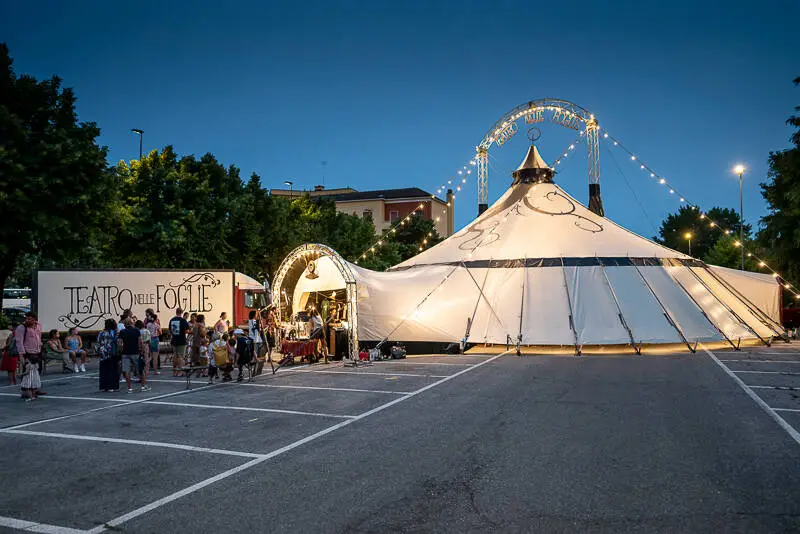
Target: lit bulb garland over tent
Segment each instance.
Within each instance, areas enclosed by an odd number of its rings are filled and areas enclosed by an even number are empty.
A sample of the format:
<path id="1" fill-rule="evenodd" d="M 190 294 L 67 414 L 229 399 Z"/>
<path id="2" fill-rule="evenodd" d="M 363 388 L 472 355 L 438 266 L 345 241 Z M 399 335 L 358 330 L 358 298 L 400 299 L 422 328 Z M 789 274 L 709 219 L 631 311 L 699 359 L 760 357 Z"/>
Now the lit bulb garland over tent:
<path id="1" fill-rule="evenodd" d="M 779 321 L 780 288 L 774 277 L 711 266 L 634 234 L 586 208 L 553 182 L 553 169 L 549 167 L 533 145 L 513 176 L 513 184 L 495 203 L 462 230 L 386 272 L 374 272 L 351 263 L 323 245 L 303 245 L 291 253 L 277 271 L 273 288 L 275 301 L 290 314 L 299 310 L 301 300 L 281 296 L 285 287 L 294 296 L 335 289 L 347 289 L 351 356 L 360 343 L 372 346 L 387 341 L 426 344 L 504 344 L 561 347 L 580 353 L 586 346 L 630 346 L 638 352 L 651 345 L 681 344 L 694 352 L 698 342 L 721 342 L 737 348 L 744 340 L 768 344 L 776 337 L 786 337 Z M 309 277 L 306 272 L 309 263 L 326 276 Z"/>

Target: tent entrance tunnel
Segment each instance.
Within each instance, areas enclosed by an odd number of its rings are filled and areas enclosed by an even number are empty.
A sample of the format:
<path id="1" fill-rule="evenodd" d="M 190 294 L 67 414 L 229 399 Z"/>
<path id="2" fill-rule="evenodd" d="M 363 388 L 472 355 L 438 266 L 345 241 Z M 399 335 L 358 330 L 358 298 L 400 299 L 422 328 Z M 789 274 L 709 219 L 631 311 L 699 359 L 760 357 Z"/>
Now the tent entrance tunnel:
<path id="1" fill-rule="evenodd" d="M 300 246 L 282 263 L 274 287 L 274 301 L 291 312 L 331 290 L 344 298 L 351 357 L 359 346 L 371 347 L 382 342 L 403 342 L 411 351 L 442 352 L 449 345 L 486 345 L 546 347 L 548 351 L 576 352 L 598 348 L 645 350 L 682 348 L 694 351 L 699 342 L 737 347 L 744 343 L 770 344 L 774 338 L 787 338 L 780 322 L 780 286 L 772 276 L 712 266 L 630 232 L 579 203 L 554 182 L 554 173 L 533 145 L 514 174 L 511 186 L 491 207 L 449 238 L 384 272 L 372 271 L 346 261 L 327 246 L 312 244 Z"/>

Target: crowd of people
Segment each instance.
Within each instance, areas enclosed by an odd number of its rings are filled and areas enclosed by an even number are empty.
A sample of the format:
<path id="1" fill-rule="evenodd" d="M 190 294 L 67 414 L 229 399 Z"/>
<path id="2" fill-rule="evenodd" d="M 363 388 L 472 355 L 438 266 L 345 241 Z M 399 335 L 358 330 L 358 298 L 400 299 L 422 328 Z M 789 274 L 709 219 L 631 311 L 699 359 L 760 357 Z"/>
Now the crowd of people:
<path id="1" fill-rule="evenodd" d="M 161 374 L 161 342 L 168 338 L 172 356 L 171 361 L 172 375 L 178 377 L 198 370 L 212 385 L 217 379 L 225 382 L 233 380 L 233 372 L 238 371 L 236 381 L 243 381 L 245 368 L 251 367 L 250 376 L 259 373 L 265 359 L 271 358 L 273 350 L 286 334 L 279 326 L 274 309 L 250 312 L 246 331 L 232 327 L 224 311 L 212 326 L 207 326 L 205 315 L 185 312 L 179 307 L 164 329 L 159 318 L 152 309 L 146 310 L 144 319 L 140 320 L 129 310 L 125 310 L 118 321 L 106 319 L 103 330 L 97 334 L 94 351 L 99 360 L 99 389 L 104 392 L 120 390 L 121 376 L 129 393 L 134 393 L 134 383 L 140 383 L 140 391 L 151 391 L 147 381 L 150 374 Z M 35 312 L 26 312 L 24 323 L 12 329 L 5 346 L 0 369 L 7 371 L 10 384 L 19 384 L 24 398 L 29 401 L 47 393 L 41 390 L 41 374 L 47 359 L 60 361 L 64 372 L 85 374 L 89 353 L 77 328 L 70 329 L 63 340 L 56 328 L 49 331 L 46 342 L 42 343 L 42 327 Z M 310 315 L 310 341 L 323 347 L 321 321 L 318 312 Z"/>

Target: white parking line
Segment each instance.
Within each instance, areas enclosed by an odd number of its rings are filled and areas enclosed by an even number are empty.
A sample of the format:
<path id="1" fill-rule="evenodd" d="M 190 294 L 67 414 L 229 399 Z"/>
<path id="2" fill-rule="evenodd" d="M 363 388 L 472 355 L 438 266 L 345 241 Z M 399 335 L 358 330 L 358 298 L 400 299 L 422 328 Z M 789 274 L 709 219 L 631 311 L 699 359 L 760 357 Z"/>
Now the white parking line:
<path id="1" fill-rule="evenodd" d="M 755 389 L 769 389 L 784 390 L 791 391 L 799 389 L 789 386 L 781 386 L 759 385 L 748 385 L 748 387 Z"/>
<path id="2" fill-rule="evenodd" d="M 800 434 L 773 409 L 770 407 L 731 370 L 721 361 L 707 348 L 703 345 L 700 345 L 703 349 L 715 363 L 717 363 L 744 391 L 751 399 L 781 426 L 798 445 L 800 445 Z"/>
<path id="3" fill-rule="evenodd" d="M 85 534 L 86 531 L 67 527 L 46 524 L 23 520 L 8 517 L 0 516 L 0 526 L 7 527 L 29 532 L 33 532 L 57 534 Z"/>
<path id="4" fill-rule="evenodd" d="M 773 408 L 773 410 L 778 411 L 792 412 L 796 413 L 800 413 L 800 409 L 782 408 Z"/>
<path id="5" fill-rule="evenodd" d="M 776 374 L 794 376 L 800 376 L 800 373 L 795 373 L 783 371 L 766 371 L 744 370 L 732 370 L 733 373 L 742 374 Z"/>
<path id="6" fill-rule="evenodd" d="M 719 360 L 722 362 L 733 362 L 756 363 L 800 363 L 800 362 L 796 361 L 773 360 Z"/>
<path id="7" fill-rule="evenodd" d="M 60 399 L 67 400 L 75 400 L 98 401 L 105 402 L 128 403 L 137 402 L 132 400 L 126 400 L 115 398 L 89 397 L 61 396 L 52 395 L 48 394 L 37 398 L 37 400 Z M 16 393 L 0 393 L 0 396 L 5 396 L 20 397 L 20 394 Z"/>
<path id="8" fill-rule="evenodd" d="M 254 387 L 276 388 L 312 390 L 334 391 L 384 394 L 389 394 L 404 395 L 411 392 L 399 391 L 377 390 L 366 389 L 344 388 L 309 386 L 287 385 L 252 383 L 242 383 L 238 385 Z"/>
<path id="9" fill-rule="evenodd" d="M 199 447 L 188 445 L 160 442 L 147 441 L 95 436 L 45 432 L 21 430 L 0 430 L 0 433 L 7 434 L 28 435 L 33 436 L 90 441 L 116 443 L 166 448 L 195 452 L 201 452 L 242 457 L 255 458 L 262 458 L 263 454 Z"/>
<path id="10" fill-rule="evenodd" d="M 211 484 L 252 467 L 317 439 L 407 400 L 417 395 L 491 362 L 507 354 L 507 352 L 497 355 L 419 389 L 361 414 L 351 419 L 346 420 L 266 454 L 262 457 L 254 459 L 242 465 L 195 484 L 109 521 L 102 525 L 88 531 L 88 534 L 98 534 L 108 529 L 114 529 L 124 523 L 199 490 Z"/>
<path id="11" fill-rule="evenodd" d="M 420 377 L 431 378 L 446 378 L 453 375 L 437 375 L 423 374 L 401 373 L 368 372 L 354 371 L 336 371 L 322 370 L 320 371 L 312 371 L 316 373 L 331 374 L 344 374 L 361 375 L 390 376 Z"/>
<path id="12" fill-rule="evenodd" d="M 168 402 L 156 401 L 145 401 L 145 404 L 151 404 L 175 406 L 188 407 L 193 407 L 207 409 L 218 409 L 244 411 L 250 411 L 276 413 L 296 415 L 300 415 L 347 419 L 352 419 L 356 417 L 351 415 L 343 415 L 309 412 L 290 410 L 234 406 L 228 406 L 201 404 Z"/>
<path id="13" fill-rule="evenodd" d="M 446 362 L 422 362 L 403 360 L 390 360 L 392 361 L 380 362 L 374 362 L 381 366 L 390 364 L 413 365 L 425 365 L 448 366 L 456 366 L 467 367 L 475 364 L 474 363 L 466 362 L 462 363 Z"/>

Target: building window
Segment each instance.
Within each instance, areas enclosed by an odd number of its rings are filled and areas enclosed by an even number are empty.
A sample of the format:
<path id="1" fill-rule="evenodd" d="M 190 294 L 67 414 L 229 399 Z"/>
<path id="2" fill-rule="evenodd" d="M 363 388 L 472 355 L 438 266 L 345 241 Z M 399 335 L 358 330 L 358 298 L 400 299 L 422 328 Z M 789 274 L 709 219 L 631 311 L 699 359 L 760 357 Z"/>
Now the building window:
<path id="1" fill-rule="evenodd" d="M 373 214 L 371 209 L 364 209 L 362 213 L 362 218 L 365 219 L 373 220 Z"/>
<path id="2" fill-rule="evenodd" d="M 391 210 L 393 211 L 390 211 L 390 216 L 389 218 L 392 223 L 396 222 L 400 217 L 399 211 L 395 210 Z"/>

